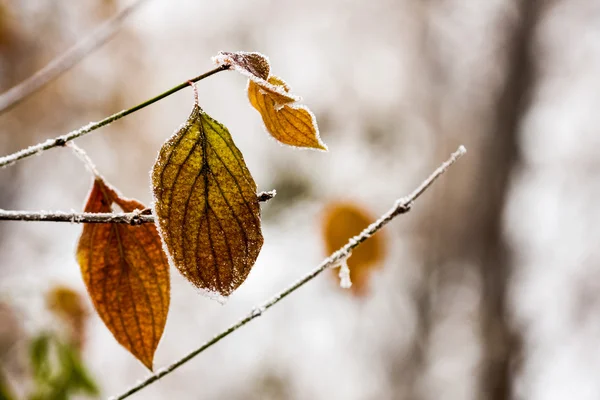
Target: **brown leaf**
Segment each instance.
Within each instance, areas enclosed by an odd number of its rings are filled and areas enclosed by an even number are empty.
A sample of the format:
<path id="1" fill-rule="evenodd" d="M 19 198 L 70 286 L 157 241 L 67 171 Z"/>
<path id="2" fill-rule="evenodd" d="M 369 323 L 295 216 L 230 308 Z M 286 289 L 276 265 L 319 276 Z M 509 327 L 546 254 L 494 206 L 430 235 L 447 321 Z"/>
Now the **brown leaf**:
<path id="1" fill-rule="evenodd" d="M 118 342 L 122 345 L 151 370 L 154 354 L 163 332 L 167 316 L 170 298 L 169 266 L 155 226 L 151 224 L 132 226 L 121 224 L 91 224 L 85 224 L 77 249 L 77 258 L 81 268 L 82 275 L 97 312 Z M 112 212 L 112 205 L 116 204 L 125 212 L 145 209 L 144 205 L 135 200 L 123 198 L 98 177 L 93 183 L 84 211 L 93 213 Z"/>
<path id="2" fill-rule="evenodd" d="M 327 253 L 330 254 L 345 245 L 350 238 L 358 234 L 376 219 L 361 208 L 351 203 L 336 202 L 329 205 L 326 210 L 322 222 L 322 231 Z M 383 261 L 385 244 L 384 237 L 379 231 L 353 250 L 351 255 L 347 261 L 350 269 L 350 278 L 352 282 L 351 291 L 356 295 L 366 295 L 368 291 L 369 278 L 373 271 Z M 333 269 L 336 279 L 338 279 L 338 269 Z"/>
<path id="3" fill-rule="evenodd" d="M 234 69 L 249 77 L 249 78 L 256 77 L 264 80 L 268 79 L 270 72 L 270 66 L 268 58 L 260 53 L 256 52 L 246 52 L 242 51 L 236 52 L 228 52 L 220 51 L 212 60 L 219 65 L 229 64 Z"/>
<path id="4" fill-rule="evenodd" d="M 326 145 L 321 141 L 315 117 L 306 106 L 294 104 L 295 98 L 288 94 L 289 88 L 285 82 L 276 76 L 271 76 L 267 82 L 259 83 L 255 80 L 248 80 L 248 96 L 251 104 L 261 115 L 267 130 L 274 138 L 283 143 L 292 146 L 313 148 L 327 151 Z"/>
<path id="5" fill-rule="evenodd" d="M 260 220 L 260 212 L 255 183 L 246 166 L 242 155 L 235 145 L 227 129 L 208 115 L 196 104 L 188 120 L 162 147 L 152 173 L 155 213 L 160 231 L 171 260 L 181 273 L 197 287 L 226 297 L 243 283 L 255 262 L 263 243 Z"/>

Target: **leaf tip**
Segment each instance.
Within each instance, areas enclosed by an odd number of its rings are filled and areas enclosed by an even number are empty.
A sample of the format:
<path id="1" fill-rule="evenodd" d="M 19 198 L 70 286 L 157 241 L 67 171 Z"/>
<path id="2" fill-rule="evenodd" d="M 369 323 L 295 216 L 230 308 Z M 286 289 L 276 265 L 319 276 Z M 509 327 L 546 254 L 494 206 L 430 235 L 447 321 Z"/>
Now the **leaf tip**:
<path id="1" fill-rule="evenodd" d="M 324 152 L 329 152 L 329 149 L 327 145 L 317 136 L 317 146 L 316 144 L 313 148 L 316 150 L 318 150 Z"/>
<path id="2" fill-rule="evenodd" d="M 146 360 L 140 359 L 140 360 L 144 365 L 150 372 L 153 372 L 153 359 Z"/>

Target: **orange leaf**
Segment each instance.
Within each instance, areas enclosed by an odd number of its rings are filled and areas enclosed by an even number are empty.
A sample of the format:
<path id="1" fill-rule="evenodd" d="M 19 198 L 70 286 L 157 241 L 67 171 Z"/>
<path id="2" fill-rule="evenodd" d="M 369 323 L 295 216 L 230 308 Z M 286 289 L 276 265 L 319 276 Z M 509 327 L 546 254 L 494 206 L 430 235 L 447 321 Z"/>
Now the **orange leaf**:
<path id="1" fill-rule="evenodd" d="M 326 145 L 321 141 L 315 117 L 307 107 L 293 103 L 296 99 L 288 94 L 289 88 L 285 82 L 276 76 L 271 76 L 267 82 L 262 83 L 255 80 L 248 80 L 248 96 L 251 104 L 261 115 L 267 130 L 274 138 L 283 143 L 292 146 L 313 148 L 327 151 Z"/>
<path id="2" fill-rule="evenodd" d="M 220 52 L 212 59 L 219 65 L 227 65 L 249 78 L 248 87 L 248 96 L 251 104 L 261 114 L 267 130 L 273 137 L 282 143 L 293 146 L 312 148 L 327 151 L 327 146 L 321 141 L 316 120 L 311 111 L 306 106 L 294 104 L 302 99 L 290 93 L 290 87 L 280 78 L 270 75 L 270 65 L 267 57 L 259 53 L 251 52 Z"/>
<path id="3" fill-rule="evenodd" d="M 273 102 L 272 107 L 277 110 L 282 108 L 285 105 L 290 105 L 301 100 L 301 98 L 290 93 L 289 94 L 290 89 L 289 85 L 280 78 L 275 76 L 270 76 L 267 80 L 253 79 L 249 80 L 248 95 L 251 103 L 256 109 L 256 105 L 252 101 L 252 96 L 256 96 L 258 94 L 266 96 Z M 250 86 L 251 82 L 255 85 Z M 252 88 L 252 94 L 249 92 Z M 261 110 L 257 110 L 262 114 Z"/>
<path id="4" fill-rule="evenodd" d="M 322 222 L 322 231 L 327 253 L 330 254 L 345 245 L 350 238 L 358 234 L 376 219 L 359 207 L 350 203 L 336 202 L 329 205 L 326 210 Z M 351 290 L 356 295 L 367 295 L 369 278 L 374 268 L 378 267 L 384 256 L 385 243 L 382 234 L 378 232 L 353 250 L 351 255 L 347 261 L 350 272 L 350 278 L 352 283 Z M 338 279 L 338 269 L 333 269 L 336 279 Z"/>
<path id="5" fill-rule="evenodd" d="M 188 120 L 162 147 L 152 173 L 153 190 L 155 201 L 155 213 L 160 231 L 172 262 L 186 278 L 196 286 L 210 293 L 228 296 L 244 282 L 255 262 L 263 243 L 260 218 L 260 209 L 256 192 L 256 185 L 246 166 L 242 155 L 235 145 L 227 128 L 211 118 L 196 103 Z"/>
<path id="6" fill-rule="evenodd" d="M 98 314 L 119 343 L 134 355 L 148 368 L 152 369 L 154 354 L 163 332 L 167 316 L 170 298 L 169 266 L 155 225 L 145 224 L 138 226 L 104 223 L 97 224 L 86 223 L 78 244 L 77 255 L 83 278 Z M 112 205 L 116 203 L 125 213 L 145 209 L 144 205 L 135 200 L 123 198 L 100 178 L 95 178 L 84 211 L 93 213 L 112 212 Z"/>

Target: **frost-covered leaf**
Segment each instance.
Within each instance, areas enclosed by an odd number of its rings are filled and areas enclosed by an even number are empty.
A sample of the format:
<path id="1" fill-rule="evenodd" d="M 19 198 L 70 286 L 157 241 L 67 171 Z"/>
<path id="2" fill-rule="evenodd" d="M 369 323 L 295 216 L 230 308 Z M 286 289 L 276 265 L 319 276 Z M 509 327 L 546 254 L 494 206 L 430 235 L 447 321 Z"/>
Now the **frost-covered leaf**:
<path id="1" fill-rule="evenodd" d="M 326 145 L 321 141 L 316 120 L 311 111 L 306 107 L 289 101 L 285 96 L 289 92 L 289 88 L 285 82 L 276 76 L 271 76 L 268 81 L 268 85 L 256 83 L 254 79 L 248 81 L 248 96 L 251 104 L 261 115 L 267 131 L 277 140 L 287 145 L 327 150 Z M 272 91 L 271 86 L 278 89 Z"/>
<path id="2" fill-rule="evenodd" d="M 291 93 L 289 87 L 282 79 L 270 74 L 270 67 L 268 58 L 260 53 L 252 52 L 220 52 L 212 59 L 219 65 L 227 65 L 249 78 L 248 87 L 248 96 L 251 104 L 261 115 L 267 130 L 273 137 L 282 143 L 293 146 L 318 149 L 327 151 L 326 145 L 321 141 L 316 120 L 311 111 L 306 106 L 295 104 L 302 99 Z"/>
<path id="3" fill-rule="evenodd" d="M 139 226 L 104 223 L 97 224 L 89 223 L 84 225 L 77 249 L 77 257 L 82 273 L 83 278 L 96 310 L 117 341 L 135 356 L 148 368 L 152 369 L 153 357 L 163 332 L 168 312 L 170 297 L 169 266 L 155 226 L 151 224 L 143 224 Z M 135 200 L 124 198 L 98 177 L 94 181 L 84 211 L 93 213 L 112 212 L 112 205 L 116 204 L 125 212 L 146 209 L 144 205 Z"/>
<path id="4" fill-rule="evenodd" d="M 197 287 L 227 297 L 244 282 L 256 260 L 263 243 L 258 199 L 256 193 L 256 185 L 227 129 L 209 116 L 196 103 L 188 120 L 162 147 L 152 172 L 152 179 L 157 223 L 171 260 L 183 275 Z"/>
<path id="5" fill-rule="evenodd" d="M 216 64 L 221 65 L 227 64 L 232 68 L 251 78 L 256 77 L 266 81 L 270 74 L 270 66 L 268 58 L 260 53 L 256 52 L 246 52 L 242 51 L 234 52 L 227 52 L 221 51 L 212 59 Z"/>
<path id="6" fill-rule="evenodd" d="M 274 109 L 279 109 L 285 105 L 291 105 L 296 102 L 301 100 L 301 98 L 290 93 L 290 86 L 280 78 L 276 76 L 270 76 L 266 81 L 255 79 L 249 81 L 248 92 L 250 98 L 250 88 L 254 91 L 258 91 L 259 94 L 267 96 L 273 103 Z M 254 85 L 250 86 L 252 82 Z"/>
<path id="7" fill-rule="evenodd" d="M 336 202 L 329 205 L 326 210 L 322 222 L 323 236 L 327 253 L 331 254 L 346 244 L 350 238 L 358 234 L 374 221 L 375 219 L 359 206 L 350 203 Z M 346 260 L 350 273 L 351 289 L 354 295 L 364 295 L 368 293 L 369 279 L 374 269 L 378 267 L 384 257 L 385 237 L 379 231 L 353 250 L 351 256 Z M 338 269 L 333 269 L 333 274 L 337 281 L 339 273 Z"/>

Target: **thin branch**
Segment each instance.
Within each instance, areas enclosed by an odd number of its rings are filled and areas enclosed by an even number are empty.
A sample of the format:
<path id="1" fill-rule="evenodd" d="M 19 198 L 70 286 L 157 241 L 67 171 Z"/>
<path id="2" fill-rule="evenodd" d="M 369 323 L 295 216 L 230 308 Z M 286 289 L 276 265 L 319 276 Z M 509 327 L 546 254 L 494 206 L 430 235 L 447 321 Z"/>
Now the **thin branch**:
<path id="1" fill-rule="evenodd" d="M 192 79 L 186 81 L 136 106 L 129 109 L 123 110 L 97 122 L 92 122 L 85 126 L 65 134 L 19 151 L 17 152 L 0 158 L 0 168 L 10 165 L 20 160 L 40 153 L 51 148 L 63 146 L 68 142 L 83 136 L 95 130 L 111 123 L 150 105 L 178 91 L 190 86 L 189 82 L 197 82 L 213 75 L 221 71 L 229 69 L 230 65 L 224 64 Z"/>
<path id="2" fill-rule="evenodd" d="M 299 280 L 260 306 L 252 310 L 246 317 L 211 339 L 201 346 L 174 363 L 159 370 L 117 397 L 112 397 L 111 400 L 122 400 L 141 390 L 169 374 L 227 336 L 261 315 L 265 311 L 316 277 L 328 268 L 336 266 L 341 262 L 346 259 L 353 249 L 366 240 L 397 216 L 409 212 L 413 202 L 425 192 L 433 183 L 439 177 L 462 156 L 466 153 L 465 146 L 460 146 L 454 153 L 408 196 L 400 199 L 395 202 L 394 206 L 358 235 L 350 239 L 347 244 L 335 252 L 317 267 Z"/>
<path id="3" fill-rule="evenodd" d="M 70 69 L 92 52 L 100 47 L 104 44 L 117 33 L 124 19 L 128 17 L 131 13 L 141 5 L 146 0 L 138 0 L 124 8 L 112 17 L 106 21 L 89 35 L 62 54 L 24 81 L 0 95 L 0 114 L 4 113 Z"/>
<path id="4" fill-rule="evenodd" d="M 26 211 L 12 211 L 0 209 L 0 221 L 25 221 L 48 222 L 92 223 L 120 223 L 132 225 L 140 225 L 146 223 L 155 223 L 154 215 L 150 214 L 151 210 L 147 209 L 148 213 L 144 210 L 127 213 L 80 213 L 74 212 L 70 213 L 58 211 L 59 212 L 49 211 L 32 212 Z M 259 202 L 265 202 L 276 196 L 276 190 L 260 192 L 257 196 Z"/>

